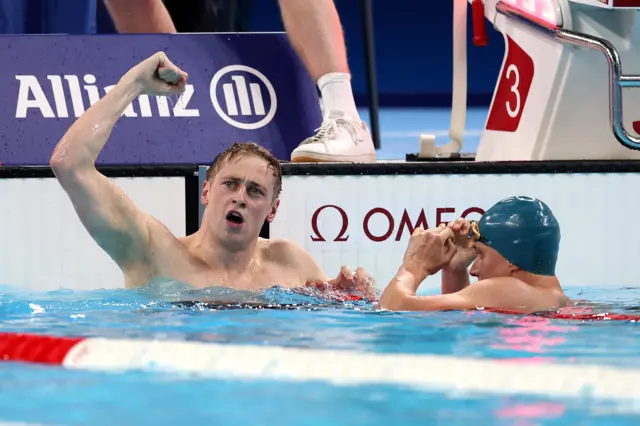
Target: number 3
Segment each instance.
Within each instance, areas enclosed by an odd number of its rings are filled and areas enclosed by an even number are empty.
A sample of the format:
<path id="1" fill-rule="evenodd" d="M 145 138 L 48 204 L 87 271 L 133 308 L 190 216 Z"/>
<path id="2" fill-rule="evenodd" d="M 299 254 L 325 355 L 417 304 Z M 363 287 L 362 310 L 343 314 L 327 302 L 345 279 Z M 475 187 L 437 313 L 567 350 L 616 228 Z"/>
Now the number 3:
<path id="1" fill-rule="evenodd" d="M 512 118 L 516 118 L 520 111 L 521 106 L 520 93 L 518 90 L 519 82 L 519 71 L 516 65 L 510 64 L 507 69 L 506 74 L 506 79 L 510 81 L 510 76 L 513 72 L 514 76 L 514 84 L 510 87 L 511 92 L 515 94 L 516 102 L 515 110 L 511 106 L 511 102 L 509 101 L 505 103 L 506 108 L 508 115 Z"/>

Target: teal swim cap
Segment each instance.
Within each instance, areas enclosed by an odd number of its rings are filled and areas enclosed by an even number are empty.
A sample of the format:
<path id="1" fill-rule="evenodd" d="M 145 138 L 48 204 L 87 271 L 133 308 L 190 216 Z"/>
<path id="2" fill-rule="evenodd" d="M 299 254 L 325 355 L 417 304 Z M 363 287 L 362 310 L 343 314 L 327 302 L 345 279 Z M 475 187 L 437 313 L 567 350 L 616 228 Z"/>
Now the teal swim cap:
<path id="1" fill-rule="evenodd" d="M 493 248 L 511 263 L 523 270 L 538 275 L 554 276 L 561 235 L 559 225 L 550 208 L 540 200 L 524 196 L 516 196 L 501 200 L 487 211 L 481 218 L 477 225 L 481 236 L 479 241 Z"/>

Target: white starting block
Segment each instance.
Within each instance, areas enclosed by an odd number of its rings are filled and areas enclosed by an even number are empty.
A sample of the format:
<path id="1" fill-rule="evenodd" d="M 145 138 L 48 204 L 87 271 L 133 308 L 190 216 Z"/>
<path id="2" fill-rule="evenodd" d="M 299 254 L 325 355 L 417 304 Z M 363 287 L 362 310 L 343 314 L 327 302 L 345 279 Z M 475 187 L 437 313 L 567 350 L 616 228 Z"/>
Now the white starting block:
<path id="1" fill-rule="evenodd" d="M 487 41 L 482 36 L 483 15 L 505 37 L 505 56 L 476 156 L 476 161 L 616 159 L 640 159 L 640 90 L 622 90 L 640 86 L 640 69 L 640 21 L 637 17 L 640 0 L 454 0 L 454 79 L 450 139 L 447 144 L 436 147 L 434 135 L 421 134 L 419 158 L 449 157 L 459 155 L 464 133 L 466 109 L 466 26 L 468 2 L 471 3 L 474 20 L 474 42 L 481 45 Z"/>

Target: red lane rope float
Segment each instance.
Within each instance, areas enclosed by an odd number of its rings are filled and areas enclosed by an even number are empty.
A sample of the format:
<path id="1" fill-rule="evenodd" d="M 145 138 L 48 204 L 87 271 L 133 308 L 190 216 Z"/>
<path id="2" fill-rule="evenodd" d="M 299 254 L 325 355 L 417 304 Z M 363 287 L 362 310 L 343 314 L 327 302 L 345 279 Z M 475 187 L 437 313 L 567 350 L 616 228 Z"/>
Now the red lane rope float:
<path id="1" fill-rule="evenodd" d="M 484 311 L 501 314 L 514 315 L 525 315 L 532 316 L 530 315 L 552 319 L 574 320 L 593 321 L 629 321 L 640 322 L 640 315 L 628 314 L 602 313 L 586 313 L 554 312 L 542 312 L 530 314 L 525 314 L 521 312 L 498 309 L 485 308 Z"/>
<path id="2" fill-rule="evenodd" d="M 20 361 L 38 363 L 61 365 L 69 352 L 74 346 L 85 339 L 81 338 L 57 337 L 31 334 L 9 333 L 0 333 L 0 359 L 4 361 Z"/>

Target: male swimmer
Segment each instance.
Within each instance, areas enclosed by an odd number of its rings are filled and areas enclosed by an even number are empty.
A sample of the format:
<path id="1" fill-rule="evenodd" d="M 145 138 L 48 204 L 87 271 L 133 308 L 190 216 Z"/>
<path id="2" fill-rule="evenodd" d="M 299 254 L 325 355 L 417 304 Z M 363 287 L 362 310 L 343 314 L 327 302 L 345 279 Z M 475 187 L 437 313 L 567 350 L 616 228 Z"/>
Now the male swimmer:
<path id="1" fill-rule="evenodd" d="M 375 162 L 376 154 L 371 134 L 367 126 L 360 118 L 354 99 L 351 83 L 351 77 L 340 19 L 333 0 L 278 0 L 282 18 L 288 38 L 313 80 L 319 88 L 323 105 L 323 121 L 316 134 L 303 141 L 292 153 L 291 160 L 295 162 Z M 176 28 L 168 11 L 161 0 L 109 0 L 105 4 L 119 33 L 176 33 Z"/>
<path id="2" fill-rule="evenodd" d="M 410 239 L 401 268 L 380 297 L 380 307 L 391 310 L 408 311 L 464 310 L 480 308 L 496 309 L 526 313 L 563 308 L 572 304 L 563 292 L 555 272 L 560 240 L 559 224 L 548 206 L 540 200 L 528 197 L 517 196 L 503 199 L 488 210 L 477 223 L 459 219 L 454 222 L 430 230 L 416 229 Z M 417 288 L 427 277 L 436 273 L 442 269 L 442 294 L 430 296 L 416 296 Z M 469 273 L 480 280 L 470 286 Z M 473 261 L 471 271 L 466 270 Z"/>
<path id="3" fill-rule="evenodd" d="M 266 240 L 258 238 L 264 220 L 273 221 L 278 208 L 281 185 L 281 169 L 278 160 L 262 147 L 249 143 L 233 145 L 214 160 L 202 190 L 201 199 L 205 209 L 200 229 L 186 238 L 177 238 L 159 221 L 138 209 L 124 191 L 96 169 L 95 162 L 120 116 L 131 102 L 140 95 L 171 96 L 184 91 L 188 75 L 170 62 L 164 53 L 159 52 L 130 69 L 113 89 L 75 121 L 55 147 L 50 164 L 60 184 L 69 197 L 83 225 L 95 241 L 117 264 L 123 272 L 127 289 L 142 286 L 155 278 L 171 279 L 198 288 L 217 286 L 254 291 L 277 285 L 285 287 L 301 287 L 308 283 L 324 282 L 345 291 L 359 290 L 370 296 L 374 291 L 372 283 L 360 268 L 354 276 L 344 267 L 335 280 L 329 280 L 318 264 L 306 250 L 288 240 Z"/>

